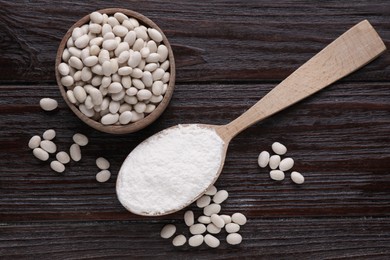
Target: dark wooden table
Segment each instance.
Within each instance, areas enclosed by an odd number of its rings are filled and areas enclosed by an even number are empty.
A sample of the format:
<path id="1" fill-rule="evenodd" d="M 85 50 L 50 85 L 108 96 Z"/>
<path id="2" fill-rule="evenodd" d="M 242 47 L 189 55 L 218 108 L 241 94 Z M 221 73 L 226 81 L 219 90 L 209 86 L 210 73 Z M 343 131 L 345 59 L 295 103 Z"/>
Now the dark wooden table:
<path id="1" fill-rule="evenodd" d="M 220 259 L 246 258 L 267 259 L 390 259 L 390 56 L 388 52 L 364 68 L 298 104 L 248 129 L 232 141 L 223 172 L 217 183 L 218 188 L 229 190 L 230 197 L 223 207 L 223 213 L 244 212 L 250 220 L 240 231 L 244 239 L 240 246 L 228 246 L 225 240 L 226 232 L 217 236 L 223 241 L 218 249 L 182 247 L 174 248 L 169 241 L 159 238 L 160 228 L 167 223 L 176 223 L 184 233 L 182 212 L 158 218 L 140 217 L 127 212 L 115 198 L 115 180 L 121 163 L 129 152 L 144 139 L 164 128 L 181 123 L 209 123 L 224 124 L 241 114 L 274 86 L 334 39 L 360 21 L 368 18 L 390 48 L 390 3 L 386 0 L 360 1 L 112 1 L 41 1 L 0 1 L 0 259 L 97 259 L 101 258 Z M 135 10 L 151 18 L 163 29 L 172 44 L 177 64 L 177 83 L 172 102 L 159 120 L 140 132 L 121 136 L 115 136 L 98 132 L 83 124 L 66 106 L 55 83 L 54 62 L 57 47 L 63 35 L 76 20 L 95 10 L 108 7 L 120 7 Z M 91 143 L 84 148 L 81 162 L 68 164 L 65 174 L 54 174 L 47 163 L 36 160 L 27 146 L 30 137 L 53 127 L 57 132 L 56 142 L 60 149 L 68 149 L 72 142 L 71 137 L 76 132 L 86 133 Z M 303 186 L 294 185 L 288 178 L 279 184 L 269 179 L 267 171 L 258 167 L 256 158 L 261 150 L 269 150 L 273 141 L 280 141 L 287 145 L 289 155 L 296 160 L 295 169 L 305 174 L 306 182 Z M 100 155 L 111 160 L 113 176 L 108 183 L 96 183 L 95 176 L 97 170 L 94 161 Z M 59 103 L 59 109 L 54 112 L 43 112 L 38 104 L 42 97 L 54 97 Z"/>

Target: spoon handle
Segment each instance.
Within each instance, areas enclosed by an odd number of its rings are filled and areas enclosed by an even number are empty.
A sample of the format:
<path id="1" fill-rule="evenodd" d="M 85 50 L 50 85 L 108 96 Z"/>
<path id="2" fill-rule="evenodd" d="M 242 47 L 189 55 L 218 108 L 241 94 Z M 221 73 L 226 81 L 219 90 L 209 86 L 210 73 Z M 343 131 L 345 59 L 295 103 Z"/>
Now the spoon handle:
<path id="1" fill-rule="evenodd" d="M 366 19 L 350 29 L 335 40 L 304 64 L 278 85 L 248 110 L 239 117 L 224 127 L 224 134 L 226 138 L 230 139 L 253 124 L 278 112 L 320 90 L 365 65 L 385 51 L 386 48 L 383 42 L 375 30 Z"/>

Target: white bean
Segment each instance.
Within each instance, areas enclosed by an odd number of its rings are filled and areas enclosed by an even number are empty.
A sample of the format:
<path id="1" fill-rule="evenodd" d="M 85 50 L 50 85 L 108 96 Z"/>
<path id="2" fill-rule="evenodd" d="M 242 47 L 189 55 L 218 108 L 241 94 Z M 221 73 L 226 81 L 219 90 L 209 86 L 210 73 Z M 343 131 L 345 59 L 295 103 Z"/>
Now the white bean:
<path id="1" fill-rule="evenodd" d="M 185 212 L 184 215 L 184 221 L 186 225 L 190 227 L 190 226 L 194 225 L 194 215 L 193 211 L 189 210 Z"/>
<path id="2" fill-rule="evenodd" d="M 74 43 L 77 48 L 82 49 L 86 47 L 87 45 L 88 47 L 89 42 L 89 38 L 87 34 L 85 34 L 76 39 L 76 41 Z"/>
<path id="3" fill-rule="evenodd" d="M 131 122 L 132 117 L 133 113 L 132 115 L 131 111 L 125 111 L 120 114 L 119 119 L 120 124 L 125 125 Z"/>
<path id="4" fill-rule="evenodd" d="M 117 113 L 115 114 L 108 114 L 102 117 L 101 119 L 101 123 L 104 125 L 111 125 L 117 123 L 119 119 L 119 115 Z"/>
<path id="5" fill-rule="evenodd" d="M 65 167 L 61 162 L 54 160 L 56 161 L 52 161 L 50 164 L 51 169 L 57 172 L 57 173 L 61 173 L 65 171 Z"/>
<path id="6" fill-rule="evenodd" d="M 219 191 L 214 195 L 213 200 L 215 203 L 220 204 L 228 198 L 228 192 L 225 190 L 221 190 Z"/>
<path id="7" fill-rule="evenodd" d="M 165 71 L 163 69 L 159 68 L 157 68 L 154 72 L 153 70 L 152 76 L 154 81 L 159 80 L 161 80 L 165 73 Z"/>
<path id="8" fill-rule="evenodd" d="M 123 87 L 127 89 L 131 88 L 132 84 L 132 81 L 130 76 L 122 76 L 121 81 Z"/>
<path id="9" fill-rule="evenodd" d="M 136 78 L 134 79 L 132 79 L 132 85 L 138 89 L 140 89 L 140 90 L 145 88 L 145 87 L 144 83 L 140 80 Z"/>
<path id="10" fill-rule="evenodd" d="M 32 149 L 38 148 L 41 141 L 41 137 L 37 135 L 34 136 L 30 138 L 32 139 L 29 140 L 28 146 L 31 150 Z"/>
<path id="11" fill-rule="evenodd" d="M 34 148 L 33 151 L 33 155 L 38 159 L 42 161 L 47 161 L 49 157 L 49 156 L 48 152 L 47 152 L 41 148 L 37 147 L 39 148 Z"/>
<path id="12" fill-rule="evenodd" d="M 82 156 L 81 157 L 81 153 L 80 146 L 77 144 L 72 144 L 70 148 L 70 156 L 72 159 L 72 160 L 77 162 L 80 161 Z"/>
<path id="13" fill-rule="evenodd" d="M 112 100 L 109 105 L 109 109 L 110 113 L 114 114 L 118 112 L 120 107 L 120 102 Z"/>
<path id="14" fill-rule="evenodd" d="M 209 247 L 214 248 L 218 247 L 220 244 L 220 240 L 215 237 L 209 234 L 206 234 L 204 238 L 204 241 Z"/>
<path id="15" fill-rule="evenodd" d="M 294 160 L 291 158 L 284 158 L 279 164 L 279 168 L 281 171 L 285 171 L 289 170 L 293 167 L 294 163 Z"/>
<path id="16" fill-rule="evenodd" d="M 231 223 L 231 217 L 228 215 L 220 215 L 220 217 L 224 220 L 225 224 L 227 224 Z"/>
<path id="17" fill-rule="evenodd" d="M 211 216 L 213 214 L 218 214 L 220 212 L 221 208 L 222 207 L 218 204 L 211 204 L 207 206 L 206 206 L 203 210 L 204 215 L 209 216 Z"/>
<path id="18" fill-rule="evenodd" d="M 299 184 L 303 184 L 304 182 L 304 176 L 300 173 L 296 171 L 293 171 L 291 174 L 291 178 L 294 183 Z"/>
<path id="19" fill-rule="evenodd" d="M 162 41 L 163 39 L 163 37 L 161 33 L 157 30 L 153 28 L 148 28 L 148 31 L 147 29 L 150 38 L 154 41 L 158 43 Z"/>
<path id="20" fill-rule="evenodd" d="M 276 169 L 278 167 L 281 160 L 281 157 L 278 155 L 273 155 L 270 157 L 269 164 L 270 168 L 272 169 Z"/>
<path id="21" fill-rule="evenodd" d="M 79 60 L 81 59 L 75 56 L 72 56 L 69 60 L 68 64 L 72 67 L 76 69 L 81 70 L 83 68 L 83 64 L 81 60 Z"/>
<path id="22" fill-rule="evenodd" d="M 149 38 L 147 33 L 146 30 L 142 29 L 144 28 L 140 26 L 135 28 L 134 29 L 135 33 L 136 31 L 137 38 L 140 38 L 145 41 L 149 39 L 147 38 Z"/>
<path id="23" fill-rule="evenodd" d="M 270 159 L 270 155 L 269 152 L 265 151 L 263 151 L 259 154 L 258 159 L 258 164 L 261 168 L 265 168 L 268 164 Z"/>
<path id="24" fill-rule="evenodd" d="M 109 51 L 115 50 L 118 46 L 118 42 L 114 39 L 108 39 L 103 41 L 102 46 L 103 48 Z"/>
<path id="25" fill-rule="evenodd" d="M 146 66 L 145 64 L 144 71 L 148 71 L 152 72 L 158 68 L 158 67 L 157 63 L 148 63 Z"/>
<path id="26" fill-rule="evenodd" d="M 203 208 L 209 205 L 211 201 L 211 200 L 210 196 L 204 195 L 203 196 L 198 199 L 197 198 L 196 204 L 199 208 Z"/>
<path id="27" fill-rule="evenodd" d="M 98 62 L 98 57 L 96 56 L 90 56 L 86 58 L 83 61 L 83 62 L 85 66 L 90 67 L 95 66 Z"/>
<path id="28" fill-rule="evenodd" d="M 210 224 L 211 222 L 211 218 L 207 216 L 201 216 L 198 218 L 198 222 L 202 223 L 203 224 Z"/>
<path id="29" fill-rule="evenodd" d="M 152 96 L 152 92 L 151 94 L 150 90 L 146 89 L 142 89 L 138 91 L 136 95 L 139 101 L 149 100 Z"/>
<path id="30" fill-rule="evenodd" d="M 110 164 L 108 160 L 102 157 L 100 157 L 96 159 L 96 164 L 99 169 L 103 170 L 107 170 L 110 166 Z"/>
<path id="31" fill-rule="evenodd" d="M 69 71 L 69 66 L 65 63 L 63 62 L 59 64 L 58 67 L 58 71 L 61 75 L 65 76 L 69 74 L 70 70 Z"/>
<path id="32" fill-rule="evenodd" d="M 117 82 L 115 82 L 111 83 L 108 87 L 108 92 L 111 93 L 119 93 L 123 88 L 121 83 Z"/>
<path id="33" fill-rule="evenodd" d="M 161 237 L 166 239 L 172 237 L 176 231 L 176 226 L 172 224 L 168 224 L 164 226 L 161 231 L 160 234 Z"/>
<path id="34" fill-rule="evenodd" d="M 279 155 L 284 155 L 287 151 L 287 147 L 282 144 L 278 142 L 274 142 L 272 145 L 272 149 L 275 153 Z"/>
<path id="35" fill-rule="evenodd" d="M 93 33 L 94 34 L 100 34 L 102 30 L 102 26 L 99 24 L 95 23 L 91 23 L 90 25 L 89 23 L 89 32 Z"/>
<path id="36" fill-rule="evenodd" d="M 79 107 L 80 112 L 82 112 L 85 116 L 89 117 L 89 118 L 94 116 L 95 113 L 93 109 L 88 109 L 85 104 L 80 104 Z"/>
<path id="37" fill-rule="evenodd" d="M 159 45 L 157 51 L 158 54 L 160 55 L 159 62 L 162 63 L 166 61 L 168 57 L 168 48 L 164 45 Z"/>
<path id="38" fill-rule="evenodd" d="M 113 28 L 113 32 L 116 36 L 123 37 L 127 35 L 125 34 L 127 34 L 129 30 L 125 26 L 119 25 L 115 25 Z"/>
<path id="39" fill-rule="evenodd" d="M 101 170 L 103 171 L 99 171 L 96 175 L 96 180 L 101 183 L 104 182 L 108 181 L 109 180 L 111 176 L 111 172 L 108 170 Z"/>
<path id="40" fill-rule="evenodd" d="M 132 106 L 126 103 L 122 103 L 119 109 L 119 113 L 130 112 L 132 110 Z"/>
<path id="41" fill-rule="evenodd" d="M 57 108 L 58 104 L 56 100 L 49 98 L 42 98 L 40 101 L 40 106 L 43 110 L 47 111 L 51 111 Z"/>
<path id="42" fill-rule="evenodd" d="M 75 97 L 78 102 L 83 103 L 85 100 L 87 96 L 87 95 L 83 87 L 79 86 L 77 86 L 73 89 L 73 93 Z"/>
<path id="43" fill-rule="evenodd" d="M 137 38 L 134 43 L 132 47 L 133 50 L 138 52 L 143 48 L 144 44 L 144 40 L 140 38 L 137 35 Z"/>
<path id="44" fill-rule="evenodd" d="M 146 59 L 145 58 L 146 62 L 150 63 L 159 62 L 159 61 L 161 58 L 160 54 L 156 53 L 150 53 L 150 54 Z"/>
<path id="45" fill-rule="evenodd" d="M 128 51 L 123 51 L 123 53 L 122 51 L 118 57 L 118 63 L 121 64 L 125 63 L 129 60 L 130 56 L 130 52 Z"/>
<path id="46" fill-rule="evenodd" d="M 56 159 L 63 164 L 66 164 L 70 162 L 70 156 L 68 155 L 69 154 L 63 151 L 61 151 L 56 154 Z"/>
<path id="47" fill-rule="evenodd" d="M 143 102 L 139 102 L 133 106 L 134 110 L 138 113 L 144 113 L 146 109 L 146 104 Z"/>
<path id="48" fill-rule="evenodd" d="M 49 153 L 55 153 L 57 149 L 57 148 L 54 142 L 53 142 L 49 140 L 43 140 L 42 142 L 41 140 L 40 147 Z"/>
<path id="49" fill-rule="evenodd" d="M 155 110 L 156 106 L 157 105 L 151 104 L 147 104 L 146 107 L 145 111 L 144 112 L 144 113 L 148 113 L 148 114 L 153 112 Z"/>
<path id="50" fill-rule="evenodd" d="M 130 51 L 129 50 L 129 44 L 126 42 L 122 42 L 120 43 L 119 43 L 117 48 L 116 48 L 114 52 L 115 56 L 119 57 L 121 53 L 126 52 Z"/>
<path id="51" fill-rule="evenodd" d="M 77 133 L 73 135 L 73 141 L 80 146 L 86 146 L 88 144 L 88 140 L 87 136 L 84 135 L 80 133 Z"/>
<path id="52" fill-rule="evenodd" d="M 133 46 L 134 42 L 135 44 L 136 38 L 136 33 L 132 30 L 133 31 L 129 31 L 124 38 L 124 41 L 128 43 L 130 45 L 128 46 Z"/>
<path id="53" fill-rule="evenodd" d="M 155 103 L 160 103 L 162 101 L 163 97 L 162 95 L 156 96 L 157 95 L 153 95 L 149 100 L 150 102 Z"/>
<path id="54" fill-rule="evenodd" d="M 205 195 L 209 195 L 212 196 L 216 194 L 217 192 L 217 188 L 213 185 L 212 185 L 206 190 Z"/>
<path id="55" fill-rule="evenodd" d="M 118 74 L 122 76 L 127 76 L 131 74 L 132 70 L 133 69 L 129 66 L 124 66 L 118 69 Z"/>
<path id="56" fill-rule="evenodd" d="M 191 237 L 190 237 L 188 241 L 188 244 L 192 247 L 197 247 L 201 245 L 203 243 L 204 239 L 203 235 L 195 235 Z"/>
<path id="57" fill-rule="evenodd" d="M 241 243 L 242 241 L 242 236 L 240 234 L 236 233 L 232 233 L 230 234 L 226 237 L 226 239 L 227 243 L 232 245 L 236 245 Z"/>
<path id="58" fill-rule="evenodd" d="M 221 232 L 221 228 L 217 227 L 215 224 L 211 223 L 207 225 L 207 232 L 211 233 L 212 234 L 217 234 Z"/>
<path id="59" fill-rule="evenodd" d="M 97 23 L 99 24 L 103 22 L 103 15 L 101 13 L 94 11 L 96 12 L 92 12 L 90 15 L 90 19 L 93 23 Z"/>
<path id="60" fill-rule="evenodd" d="M 185 236 L 181 234 L 179 235 L 178 235 L 173 239 L 172 244 L 177 247 L 180 246 L 184 245 L 185 244 L 187 240 Z"/>
<path id="61" fill-rule="evenodd" d="M 212 214 L 211 216 L 211 220 L 214 225 L 220 228 L 223 228 L 225 224 L 224 220 L 220 216 L 216 214 Z"/>
<path id="62" fill-rule="evenodd" d="M 235 223 L 228 223 L 227 225 L 226 223 L 225 229 L 227 233 L 237 233 L 240 229 L 240 225 L 239 225 Z"/>
<path id="63" fill-rule="evenodd" d="M 241 213 L 234 213 L 231 218 L 232 218 L 232 222 L 233 222 L 239 225 L 245 225 L 247 221 L 246 216 Z"/>
<path id="64" fill-rule="evenodd" d="M 47 140 L 51 140 L 55 138 L 56 134 L 55 130 L 51 129 L 46 130 L 43 134 L 43 139 Z"/>
<path id="65" fill-rule="evenodd" d="M 134 51 L 131 55 L 130 53 L 130 57 L 127 64 L 131 67 L 134 68 L 136 68 L 140 62 L 142 58 L 140 52 L 138 51 Z"/>
<path id="66" fill-rule="evenodd" d="M 269 174 L 270 174 L 270 178 L 273 180 L 278 181 L 284 180 L 285 176 L 284 172 L 280 170 L 271 170 Z"/>

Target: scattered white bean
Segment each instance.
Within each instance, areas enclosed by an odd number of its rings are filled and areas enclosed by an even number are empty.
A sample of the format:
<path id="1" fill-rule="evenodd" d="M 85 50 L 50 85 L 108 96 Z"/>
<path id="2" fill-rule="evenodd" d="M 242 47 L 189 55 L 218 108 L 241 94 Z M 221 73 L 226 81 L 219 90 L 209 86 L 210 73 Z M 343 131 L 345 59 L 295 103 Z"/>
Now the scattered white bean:
<path id="1" fill-rule="evenodd" d="M 51 169 L 59 173 L 61 173 L 65 171 L 65 167 L 61 162 L 54 160 L 56 161 L 52 161 L 50 164 Z"/>
<path id="2" fill-rule="evenodd" d="M 63 151 L 61 151 L 56 154 L 56 158 L 60 163 L 65 164 L 69 163 L 70 161 L 70 156 L 68 155 L 69 154 Z"/>
<path id="3" fill-rule="evenodd" d="M 217 188 L 213 185 L 212 185 L 206 190 L 205 195 L 209 195 L 212 196 L 216 194 L 217 192 Z"/>
<path id="4" fill-rule="evenodd" d="M 227 224 L 231 223 L 232 219 L 231 221 L 231 216 L 227 215 L 220 215 L 220 217 L 224 220 L 225 224 Z"/>
<path id="5" fill-rule="evenodd" d="M 47 111 L 51 111 L 57 108 L 58 104 L 56 100 L 49 98 L 42 98 L 40 101 L 40 105 L 43 110 Z"/>
<path id="6" fill-rule="evenodd" d="M 186 225 L 190 227 L 190 226 L 194 225 L 194 215 L 193 211 L 189 210 L 185 212 L 184 215 L 184 220 Z"/>
<path id="7" fill-rule="evenodd" d="M 226 237 L 226 239 L 227 243 L 233 245 L 237 245 L 241 243 L 242 241 L 242 236 L 240 234 L 236 233 L 232 233 L 230 234 Z"/>
<path id="8" fill-rule="evenodd" d="M 72 144 L 70 148 L 70 156 L 72 159 L 72 160 L 77 162 L 80 161 L 82 156 L 81 157 L 81 153 L 80 146 L 77 144 Z"/>
<path id="9" fill-rule="evenodd" d="M 279 169 L 282 171 L 286 171 L 290 170 L 293 166 L 294 164 L 294 160 L 291 158 L 284 158 L 279 164 Z"/>
<path id="10" fill-rule="evenodd" d="M 237 233 L 240 229 L 240 225 L 239 225 L 235 223 L 228 223 L 230 224 L 226 224 L 225 229 L 227 233 Z"/>
<path id="11" fill-rule="evenodd" d="M 103 170 L 99 172 L 96 175 L 96 179 L 97 181 L 102 183 L 107 181 L 109 180 L 111 176 L 111 172 L 108 170 Z"/>
<path id="12" fill-rule="evenodd" d="M 177 247 L 179 246 L 183 246 L 186 243 L 187 239 L 184 235 L 180 234 L 181 235 L 178 235 L 173 239 L 172 244 Z"/>
<path id="13" fill-rule="evenodd" d="M 270 155 L 269 152 L 265 151 L 263 151 L 259 154 L 258 159 L 258 164 L 261 168 L 265 168 L 268 164 L 270 159 Z"/>
<path id="14" fill-rule="evenodd" d="M 228 192 L 225 190 L 221 190 L 219 191 L 214 195 L 213 199 L 214 203 L 220 204 L 228 198 Z"/>
<path id="15" fill-rule="evenodd" d="M 281 160 L 281 157 L 278 155 L 273 155 L 270 157 L 269 164 L 269 165 L 271 169 L 275 169 L 278 168 L 279 164 Z"/>
<path id="16" fill-rule="evenodd" d="M 198 223 L 199 224 L 195 224 L 191 226 L 190 226 L 189 230 L 191 234 L 195 235 L 202 234 L 205 232 L 206 232 L 206 226 L 204 224 Z"/>
<path id="17" fill-rule="evenodd" d="M 30 149 L 34 149 L 39 147 L 41 141 L 41 137 L 37 135 L 36 135 L 32 137 L 31 138 L 29 141 L 28 146 Z"/>
<path id="18" fill-rule="evenodd" d="M 103 157 L 100 157 L 96 159 L 96 164 L 99 169 L 103 170 L 107 170 L 110 166 L 110 164 L 108 160 Z"/>
<path id="19" fill-rule="evenodd" d="M 216 214 L 212 214 L 211 216 L 211 220 L 214 225 L 220 228 L 223 228 L 225 224 L 224 219 L 220 217 L 220 216 Z"/>
<path id="20" fill-rule="evenodd" d="M 272 145 L 272 149 L 275 153 L 279 155 L 284 155 L 287 151 L 287 147 L 282 144 L 278 142 L 274 142 Z"/>
<path id="21" fill-rule="evenodd" d="M 39 148 L 34 148 L 33 151 L 33 155 L 37 158 L 42 161 L 47 161 L 49 157 L 49 156 L 48 152 L 47 152 L 41 148 L 37 147 Z"/>
<path id="22" fill-rule="evenodd" d="M 207 216 L 201 216 L 198 218 L 198 222 L 202 223 L 203 224 L 210 224 L 211 222 L 211 218 Z"/>
<path id="23" fill-rule="evenodd" d="M 172 224 L 169 224 L 165 225 L 162 229 L 160 233 L 161 237 L 166 239 L 172 237 L 176 231 L 176 226 Z"/>
<path id="24" fill-rule="evenodd" d="M 280 181 L 284 179 L 285 177 L 285 175 L 283 171 L 279 170 L 271 170 L 270 173 L 270 178 L 276 181 Z"/>
<path id="25" fill-rule="evenodd" d="M 231 218 L 232 218 L 232 222 L 233 222 L 239 225 L 245 225 L 247 221 L 246 216 L 241 213 L 234 213 Z"/>
<path id="26" fill-rule="evenodd" d="M 211 223 L 207 225 L 207 232 L 211 233 L 212 234 L 217 234 L 221 232 L 221 228 L 217 227 L 215 224 Z"/>
<path id="27" fill-rule="evenodd" d="M 43 134 L 43 139 L 47 140 L 51 140 L 55 138 L 56 134 L 55 130 L 51 129 L 46 130 Z"/>
<path id="28" fill-rule="evenodd" d="M 215 237 L 209 234 L 206 234 L 204 238 L 204 241 L 209 247 L 214 248 L 218 247 L 220 244 L 220 240 Z"/>
<path id="29" fill-rule="evenodd" d="M 222 207 L 218 204 L 211 204 L 207 206 L 206 206 L 203 210 L 204 215 L 209 216 L 211 216 L 213 214 L 218 214 L 220 212 L 221 208 Z"/>
<path id="30" fill-rule="evenodd" d="M 49 140 L 43 140 L 42 142 L 41 140 L 40 147 L 49 153 L 55 153 L 57 148 L 54 142 L 53 142 Z"/>
<path id="31" fill-rule="evenodd" d="M 193 247 L 197 247 L 201 245 L 203 243 L 204 239 L 203 235 L 195 235 L 191 237 L 190 237 L 188 241 L 188 244 Z"/>
<path id="32" fill-rule="evenodd" d="M 293 171 L 291 174 L 291 178 L 294 183 L 299 184 L 303 184 L 305 179 L 304 180 L 304 176 L 300 173 L 296 171 Z"/>
<path id="33" fill-rule="evenodd" d="M 84 135 L 80 133 L 77 133 L 73 135 L 73 141 L 80 146 L 86 146 L 88 143 L 88 138 Z"/>
<path id="34" fill-rule="evenodd" d="M 203 208 L 209 205 L 211 201 L 211 200 L 210 196 L 204 195 L 203 196 L 199 198 L 196 202 L 196 204 L 199 208 Z"/>

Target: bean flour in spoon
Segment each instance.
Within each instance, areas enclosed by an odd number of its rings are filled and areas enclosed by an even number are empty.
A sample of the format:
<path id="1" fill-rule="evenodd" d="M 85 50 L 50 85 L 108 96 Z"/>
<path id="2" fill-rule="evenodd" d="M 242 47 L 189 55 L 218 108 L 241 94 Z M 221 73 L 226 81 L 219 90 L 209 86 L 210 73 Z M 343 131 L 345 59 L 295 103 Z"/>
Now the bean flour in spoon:
<path id="1" fill-rule="evenodd" d="M 213 129 L 194 125 L 179 125 L 179 126 L 167 129 L 147 139 L 139 145 L 128 155 L 119 172 L 117 182 L 117 196 L 122 205 L 133 213 L 144 215 L 160 215 L 183 207 L 205 191 L 217 176 L 224 154 L 224 142 Z"/>

